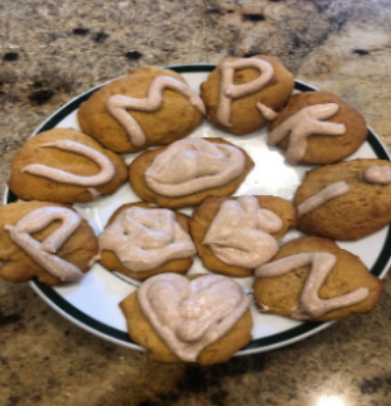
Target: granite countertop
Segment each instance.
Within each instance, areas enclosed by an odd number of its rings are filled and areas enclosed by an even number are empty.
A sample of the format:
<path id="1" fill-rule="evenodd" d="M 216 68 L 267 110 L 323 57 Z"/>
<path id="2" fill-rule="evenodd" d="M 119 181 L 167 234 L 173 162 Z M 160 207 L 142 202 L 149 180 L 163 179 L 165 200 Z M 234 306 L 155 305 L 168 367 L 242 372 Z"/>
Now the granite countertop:
<path id="1" fill-rule="evenodd" d="M 145 64 L 161 65 L 196 62 L 217 62 L 227 55 L 246 56 L 261 53 L 277 55 L 296 77 L 323 89 L 334 92 L 360 111 L 389 148 L 391 148 L 390 112 L 391 106 L 391 2 L 384 0 L 242 0 L 91 0 L 87 1 L 27 0 L 1 0 L 0 8 L 0 191 L 4 189 L 13 155 L 40 122 L 71 98 L 97 84 L 127 73 L 130 69 Z M 0 406 L 63 405 L 82 406 L 234 405 L 367 406 L 386 405 L 391 397 L 391 280 L 386 277 L 383 299 L 378 308 L 369 315 L 351 317 L 310 338 L 285 348 L 261 354 L 233 359 L 226 364 L 210 366 L 147 364 L 145 354 L 123 348 L 102 340 L 76 327 L 49 308 L 26 284 L 14 285 L 0 281 Z"/>

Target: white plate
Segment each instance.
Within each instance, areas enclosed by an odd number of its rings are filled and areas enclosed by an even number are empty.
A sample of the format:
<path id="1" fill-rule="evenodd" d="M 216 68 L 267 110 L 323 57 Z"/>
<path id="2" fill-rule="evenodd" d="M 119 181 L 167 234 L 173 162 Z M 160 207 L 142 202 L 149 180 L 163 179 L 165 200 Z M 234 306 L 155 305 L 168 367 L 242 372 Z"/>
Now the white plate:
<path id="1" fill-rule="evenodd" d="M 139 350 L 143 350 L 140 346 L 131 341 L 127 333 L 125 320 L 117 304 L 137 288 L 139 283 L 119 274 L 109 272 L 97 263 L 79 283 L 69 286 L 52 288 L 36 281 L 30 282 L 31 286 L 43 300 L 63 316 L 80 327 L 98 336 L 121 345 Z M 235 195 L 252 194 L 270 194 L 291 200 L 306 171 L 311 168 L 303 166 L 293 167 L 286 164 L 280 150 L 267 145 L 267 129 L 242 137 L 237 137 L 221 132 L 205 121 L 189 136 L 194 137 L 222 137 L 246 150 L 257 164 Z M 248 345 L 235 355 L 242 355 L 265 351 L 284 346 L 303 339 L 328 327 L 333 323 L 303 323 L 277 316 L 260 314 L 252 304 L 252 312 L 254 320 L 253 339 Z M 390 264 L 391 242 L 390 226 L 387 226 L 378 232 L 357 242 L 343 242 L 338 245 L 359 256 L 373 274 L 383 278 Z M 88 222 L 99 235 L 113 211 L 121 205 L 139 200 L 127 183 L 111 196 L 99 198 L 92 203 L 73 205 Z M 69 127 L 80 130 L 77 118 L 77 109 L 101 85 L 75 98 L 52 115 L 32 135 L 57 127 Z M 200 83 L 206 79 L 210 71 L 214 69 L 214 65 L 175 65 L 170 68 L 182 74 L 192 88 L 198 91 Z M 391 160 L 387 150 L 378 137 L 369 129 L 368 141 L 349 159 L 360 157 Z M 252 277 L 235 279 L 251 294 Z M 189 273 L 207 272 L 197 257 Z M 317 89 L 296 80 L 295 91 L 308 91 Z M 296 230 L 291 230 L 280 242 L 281 244 L 302 235 Z M 16 197 L 7 190 L 5 194 L 5 204 L 15 201 Z M 123 155 L 127 163 L 131 162 L 137 154 Z M 192 210 L 188 209 L 183 211 L 190 215 Z"/>

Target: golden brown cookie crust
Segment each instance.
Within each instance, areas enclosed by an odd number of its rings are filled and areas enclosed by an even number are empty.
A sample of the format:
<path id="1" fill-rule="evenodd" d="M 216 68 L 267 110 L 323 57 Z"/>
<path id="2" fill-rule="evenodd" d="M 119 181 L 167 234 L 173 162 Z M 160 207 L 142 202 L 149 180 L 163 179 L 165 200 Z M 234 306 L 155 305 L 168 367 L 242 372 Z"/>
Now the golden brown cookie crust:
<path id="1" fill-rule="evenodd" d="M 207 197 L 194 211 L 190 223 L 190 231 L 197 248 L 198 254 L 202 261 L 205 268 L 213 272 L 229 276 L 238 277 L 247 277 L 253 275 L 253 270 L 241 267 L 229 265 L 225 263 L 215 256 L 209 246 L 202 244 L 206 234 L 210 226 L 218 212 L 221 204 L 227 200 L 236 200 L 238 197 Z M 267 209 L 278 215 L 283 221 L 283 228 L 277 233 L 272 235 L 277 239 L 281 238 L 290 229 L 295 227 L 297 223 L 297 219 L 295 207 L 288 201 L 279 197 L 278 196 L 255 196 L 257 199 L 261 208 Z"/>
<path id="2" fill-rule="evenodd" d="M 224 59 L 209 76 L 207 80 L 201 84 L 201 96 L 206 106 L 209 119 L 215 126 L 223 130 L 236 135 L 244 135 L 258 130 L 265 126 L 268 122 L 256 107 L 256 103 L 259 102 L 274 110 L 278 110 L 287 102 L 290 97 L 294 87 L 294 80 L 292 74 L 286 70 L 280 61 L 274 57 L 262 55 L 253 56 L 253 58 L 261 59 L 269 63 L 273 66 L 275 74 L 270 83 L 264 88 L 259 91 L 247 96 L 237 99 L 232 100 L 231 107 L 231 115 L 230 122 L 233 127 L 225 127 L 217 119 L 221 78 L 221 65 L 227 61 L 231 62 L 242 58 L 235 57 Z M 255 69 L 244 69 L 235 71 L 234 78 L 234 84 L 237 85 L 249 82 L 259 77 L 259 71 Z"/>
<path id="3" fill-rule="evenodd" d="M 98 165 L 90 159 L 75 153 L 64 151 L 54 148 L 41 148 L 42 145 L 59 140 L 69 140 L 77 142 L 92 148 L 104 154 L 113 164 L 115 168 L 115 174 L 112 180 L 100 186 L 93 188 L 103 195 L 109 195 L 115 192 L 126 181 L 127 173 L 126 163 L 119 156 L 103 147 L 90 137 L 73 129 L 55 128 L 55 129 L 41 133 L 29 139 L 15 155 L 11 165 L 11 174 L 8 184 L 13 193 L 21 199 L 28 201 L 32 200 L 47 201 L 59 203 L 89 202 L 95 199 L 85 187 L 62 184 L 52 180 L 26 173 L 22 173 L 22 169 L 29 164 L 40 164 L 67 171 L 73 174 L 84 176 L 96 175 L 99 171 Z"/>
<path id="4" fill-rule="evenodd" d="M 296 207 L 307 199 L 333 183 L 344 181 L 350 186 L 350 191 L 346 194 L 331 200 L 318 208 L 299 217 L 299 228 L 307 234 L 340 240 L 356 240 L 379 230 L 391 221 L 391 185 L 379 185 L 367 183 L 364 179 L 364 171 L 371 166 L 386 166 L 391 168 L 391 163 L 385 160 L 371 159 L 358 159 L 318 168 L 307 172 L 305 179 L 296 192 L 294 200 Z"/>
<path id="5" fill-rule="evenodd" d="M 209 196 L 227 196 L 235 192 L 244 180 L 249 172 L 254 167 L 254 163 L 247 153 L 240 148 L 220 138 L 205 138 L 209 142 L 232 145 L 239 149 L 244 153 L 246 160 L 244 171 L 241 175 L 223 186 L 180 197 L 167 197 L 156 193 L 149 188 L 145 181 L 145 172 L 150 167 L 157 155 L 164 151 L 167 147 L 147 151 L 143 153 L 132 162 L 129 167 L 129 180 L 132 187 L 135 192 L 142 200 L 156 204 L 162 207 L 173 208 L 178 208 L 198 205 L 202 200 Z"/>
<path id="6" fill-rule="evenodd" d="M 4 230 L 4 225 L 14 225 L 22 218 L 30 212 L 41 207 L 65 207 L 72 210 L 72 208 L 59 204 L 44 202 L 18 202 L 0 207 L 0 261 L 4 262 L 0 269 L 0 276 L 5 280 L 16 283 L 21 282 L 25 282 L 35 277 L 41 282 L 51 285 L 59 285 L 63 283 L 60 279 L 47 272 L 16 244 L 11 239 L 8 231 Z M 83 220 L 80 226 L 75 232 L 65 243 L 57 253 L 58 257 L 78 267 L 83 273 L 90 269 L 89 263 L 98 252 L 98 246 L 97 239 L 93 231 L 87 222 Z M 32 237 L 41 242 L 56 230 L 61 225 L 61 221 L 55 221 L 40 232 L 32 234 Z"/>
<path id="7" fill-rule="evenodd" d="M 304 156 L 299 162 L 303 164 L 315 165 L 325 165 L 340 161 L 354 153 L 362 144 L 366 139 L 368 135 L 368 130 L 365 121 L 361 114 L 347 104 L 337 96 L 331 93 L 324 91 L 313 91 L 293 95 L 290 99 L 286 107 L 280 112 L 275 120 L 270 125 L 271 132 L 289 118 L 301 110 L 306 107 L 311 106 L 329 103 L 335 103 L 339 105 L 339 110 L 332 118 L 323 121 L 344 124 L 346 128 L 346 133 L 339 136 L 332 136 L 317 134 L 312 135 L 307 138 L 307 148 Z M 289 134 L 277 145 L 286 150 L 289 145 Z"/>
<path id="8" fill-rule="evenodd" d="M 126 318 L 128 331 L 131 338 L 137 343 L 149 351 L 148 358 L 150 362 L 177 363 L 184 362 L 174 355 L 162 339 L 156 333 L 142 311 L 137 296 L 137 291 L 135 291 L 121 302 L 119 305 Z M 214 343 L 206 347 L 199 355 L 196 362 L 203 365 L 208 365 L 227 361 L 234 353 L 242 348 L 251 341 L 252 337 L 251 331 L 253 326 L 251 311 L 248 307 L 242 316 L 227 334 Z M 187 278 L 193 279 L 202 275 L 192 275 Z"/>
<path id="9" fill-rule="evenodd" d="M 342 295 L 361 287 L 368 287 L 370 294 L 365 300 L 355 305 L 330 312 L 311 321 L 321 322 L 346 318 L 351 315 L 359 313 L 368 313 L 377 305 L 380 300 L 383 287 L 381 281 L 376 277 L 368 272 L 368 270 L 358 257 L 347 251 L 340 249 L 334 241 L 316 237 L 306 236 L 289 242 L 284 245 L 271 262 L 294 254 L 318 251 L 327 252 L 336 256 L 337 263 L 326 279 L 319 291 L 319 298 L 327 299 Z M 259 278 L 254 281 L 253 288 L 255 300 L 258 307 L 268 306 L 268 313 L 273 313 L 288 317 L 290 316 L 292 308 L 297 305 L 299 297 L 311 266 L 306 266 L 290 272 L 282 276 L 273 278 Z"/>
<path id="10" fill-rule="evenodd" d="M 154 275 L 162 273 L 175 273 L 184 275 L 190 268 L 194 261 L 190 258 L 172 260 L 167 262 L 155 269 L 147 271 L 135 272 L 122 265 L 116 254 L 112 251 L 102 251 L 101 255 L 100 262 L 104 267 L 111 271 L 121 273 L 132 278 L 137 279 L 142 281 Z M 116 210 L 110 218 L 106 227 L 111 224 L 112 224 L 115 219 L 122 211 L 132 207 L 139 207 L 151 209 L 160 209 L 160 208 L 151 206 L 143 202 L 132 203 L 123 205 Z M 185 215 L 181 213 L 176 213 L 176 220 L 185 232 L 189 234 L 189 218 Z"/>
<path id="11" fill-rule="evenodd" d="M 84 132 L 96 139 L 109 149 L 118 153 L 127 153 L 140 151 L 154 145 L 166 145 L 184 137 L 191 133 L 198 125 L 203 117 L 186 97 L 172 90 L 164 90 L 164 97 L 162 106 L 156 112 L 129 111 L 129 113 L 139 124 L 146 136 L 148 142 L 140 147 L 136 147 L 132 144 L 128 135 L 123 127 L 106 109 L 106 102 L 111 96 L 118 95 L 139 98 L 146 98 L 149 88 L 154 79 L 160 76 L 168 76 L 186 83 L 183 77 L 174 71 L 153 66 L 144 66 L 130 72 L 128 76 L 116 80 L 105 85 L 91 96 L 80 108 L 78 112 L 78 119 L 81 127 Z"/>

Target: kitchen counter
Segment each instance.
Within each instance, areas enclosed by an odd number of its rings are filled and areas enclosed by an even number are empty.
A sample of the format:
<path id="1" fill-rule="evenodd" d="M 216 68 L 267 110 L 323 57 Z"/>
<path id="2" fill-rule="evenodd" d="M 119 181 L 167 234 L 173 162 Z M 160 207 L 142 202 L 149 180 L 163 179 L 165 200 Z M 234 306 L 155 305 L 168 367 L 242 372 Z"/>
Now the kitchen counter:
<path id="1" fill-rule="evenodd" d="M 0 10 L 0 191 L 4 190 L 12 157 L 37 125 L 67 101 L 93 86 L 126 73 L 133 68 L 146 64 L 162 65 L 197 62 L 217 62 L 228 55 L 247 56 L 263 53 L 277 55 L 297 78 L 335 93 L 360 111 L 387 146 L 391 149 L 391 2 L 384 0 L 275 0 L 271 1 L 175 0 L 94 0 L 86 1 L 24 0 L 1 0 Z M 0 406 L 62 405 L 69 406 L 249 405 L 266 406 L 387 406 L 391 397 L 391 280 L 387 277 L 384 282 L 385 290 L 381 304 L 369 315 L 351 317 L 310 338 L 285 348 L 258 355 L 235 358 L 225 364 L 206 367 L 187 365 L 148 365 L 144 354 L 106 342 L 76 327 L 49 308 L 26 284 L 14 285 L 0 281 Z"/>

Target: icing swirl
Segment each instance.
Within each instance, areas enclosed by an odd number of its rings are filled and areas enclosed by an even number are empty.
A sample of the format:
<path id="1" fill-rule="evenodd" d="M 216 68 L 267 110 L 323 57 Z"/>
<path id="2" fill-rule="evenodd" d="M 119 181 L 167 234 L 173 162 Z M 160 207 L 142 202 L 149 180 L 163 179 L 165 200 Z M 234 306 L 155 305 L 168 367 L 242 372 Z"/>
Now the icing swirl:
<path id="1" fill-rule="evenodd" d="M 47 271 L 64 282 L 70 282 L 75 281 L 81 278 L 83 274 L 77 267 L 55 255 L 72 234 L 77 230 L 83 220 L 77 213 L 72 210 L 61 207 L 41 207 L 30 212 L 18 221 L 14 226 L 8 225 L 4 226 L 5 230 L 9 231 L 12 241 L 25 251 L 36 262 Z M 63 224 L 50 235 L 41 243 L 29 235 L 44 229 L 55 220 L 61 220 Z"/>
<path id="2" fill-rule="evenodd" d="M 150 278 L 142 284 L 137 293 L 139 302 L 144 314 L 151 324 L 156 332 L 163 340 L 174 354 L 184 361 L 195 362 L 199 354 L 204 348 L 218 340 L 230 330 L 243 314 L 249 305 L 250 299 L 238 284 L 229 278 L 217 275 L 205 275 L 190 281 L 184 277 L 176 274 L 161 274 Z"/>
<path id="3" fill-rule="evenodd" d="M 79 186 L 86 187 L 92 187 L 104 184 L 110 181 L 115 176 L 115 169 L 113 163 L 102 153 L 92 148 L 77 142 L 69 140 L 59 140 L 52 143 L 41 145 L 41 147 L 47 148 L 49 147 L 71 152 L 87 157 L 96 163 L 101 169 L 98 174 L 90 176 L 84 176 L 76 175 L 66 171 L 39 164 L 34 164 L 28 165 L 22 169 L 22 173 L 27 173 L 38 176 L 47 178 L 56 182 Z"/>
<path id="4" fill-rule="evenodd" d="M 318 294 L 319 290 L 326 279 L 335 266 L 337 259 L 334 255 L 326 252 L 312 252 L 306 253 L 295 254 L 261 266 L 255 272 L 255 276 L 261 278 L 271 278 L 280 276 L 299 268 L 306 266 L 311 265 L 311 268 L 299 298 L 297 306 L 292 309 L 291 317 L 298 320 L 308 320 L 320 317 L 329 312 L 354 305 L 361 302 L 367 298 L 369 294 L 369 289 L 362 287 L 343 295 L 328 299 L 320 299 Z"/>
<path id="5" fill-rule="evenodd" d="M 204 139 L 198 138 L 191 138 L 174 142 L 170 146 L 157 156 L 145 174 L 145 180 L 149 188 L 162 195 L 171 197 L 182 196 L 221 186 L 226 184 L 237 177 L 243 172 L 245 165 L 245 156 L 241 150 L 231 145 L 209 142 Z"/>
<path id="6" fill-rule="evenodd" d="M 240 59 L 232 62 L 226 61 L 221 66 L 221 80 L 219 100 L 217 115 L 218 122 L 227 127 L 231 127 L 230 121 L 231 111 L 231 100 L 233 99 L 240 98 L 258 91 L 265 87 L 270 82 L 274 75 L 274 70 L 271 64 L 261 59 L 255 58 L 251 58 L 247 59 Z M 260 72 L 260 76 L 256 79 L 250 82 L 238 85 L 233 85 L 235 70 L 246 69 L 256 69 Z"/>
<path id="7" fill-rule="evenodd" d="M 203 244 L 209 245 L 214 254 L 222 261 L 230 265 L 239 266 L 250 269 L 255 268 L 268 261 L 277 253 L 278 249 L 277 241 L 268 233 L 274 233 L 279 231 L 283 226 L 283 221 L 274 213 L 266 209 L 260 208 L 258 200 L 253 196 L 241 196 L 236 200 L 227 200 L 222 203 L 216 216 L 210 226 L 204 238 Z"/>
<path id="8" fill-rule="evenodd" d="M 268 141 L 270 145 L 276 145 L 289 134 L 289 146 L 286 153 L 286 161 L 291 164 L 296 164 L 304 157 L 307 146 L 307 137 L 315 134 L 319 134 L 331 136 L 338 136 L 346 133 L 346 128 L 344 124 L 340 124 L 320 121 L 333 117 L 339 111 L 339 105 L 335 103 L 328 103 L 328 104 L 309 106 L 304 108 L 289 118 L 271 132 Z"/>
<path id="9" fill-rule="evenodd" d="M 127 109 L 139 111 L 153 112 L 159 109 L 163 102 L 163 90 L 169 89 L 177 92 L 188 98 L 190 102 L 202 115 L 206 114 L 205 106 L 199 95 L 182 82 L 169 76 L 158 76 L 151 84 L 146 98 L 136 98 L 120 95 L 116 95 L 112 96 L 107 100 L 106 107 L 108 111 L 125 129 L 130 139 L 131 143 L 135 146 L 143 146 L 146 142 L 146 137 L 140 126 L 134 118 L 128 113 Z"/>
<path id="10" fill-rule="evenodd" d="M 134 272 L 148 271 L 154 269 L 171 260 L 191 257 L 197 253 L 194 245 L 190 237 L 181 227 L 177 222 L 173 211 L 166 209 L 149 209 L 138 207 L 131 207 L 122 211 L 115 219 L 103 232 L 99 237 L 99 242 L 100 252 L 106 250 L 113 251 L 124 266 Z"/>
<path id="11" fill-rule="evenodd" d="M 372 166 L 365 170 L 364 174 L 364 178 L 366 182 L 371 183 L 383 185 L 386 185 L 391 183 L 391 168 L 387 166 Z"/>

